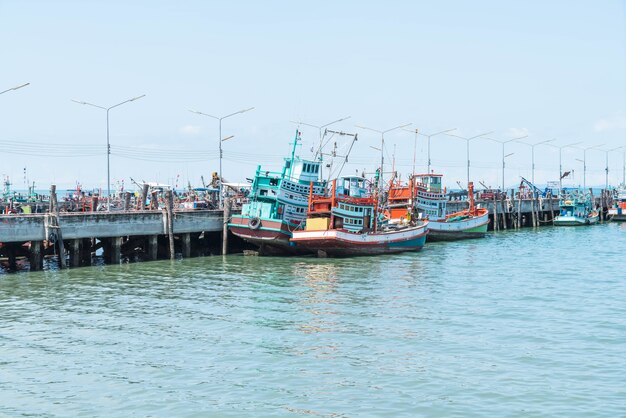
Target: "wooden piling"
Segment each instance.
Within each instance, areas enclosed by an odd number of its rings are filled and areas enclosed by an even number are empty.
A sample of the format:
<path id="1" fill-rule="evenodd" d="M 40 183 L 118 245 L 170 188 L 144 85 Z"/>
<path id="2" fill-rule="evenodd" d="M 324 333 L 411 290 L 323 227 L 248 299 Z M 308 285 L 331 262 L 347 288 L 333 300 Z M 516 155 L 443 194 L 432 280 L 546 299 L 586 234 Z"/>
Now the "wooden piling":
<path id="1" fill-rule="evenodd" d="M 498 220 L 497 211 L 497 204 L 496 193 L 494 193 L 493 202 L 493 212 L 494 226 L 494 230 L 497 231 L 499 230 Z"/>
<path id="2" fill-rule="evenodd" d="M 190 258 L 191 256 L 191 234 L 189 233 L 185 233 L 181 235 L 182 246 L 182 250 L 183 258 Z"/>
<path id="3" fill-rule="evenodd" d="M 31 241 L 30 245 L 29 260 L 30 267 L 30 271 L 37 271 L 43 269 L 42 245 L 42 241 Z"/>
<path id="4" fill-rule="evenodd" d="M 169 251 L 170 259 L 173 260 L 175 259 L 174 233 L 173 228 L 173 194 L 171 190 L 166 191 L 166 200 L 165 204 L 167 216 L 167 230 L 169 241 Z"/>
<path id="5" fill-rule="evenodd" d="M 502 209 L 502 228 L 505 232 L 506 230 L 506 212 L 507 214 L 506 207 L 504 206 L 506 203 L 506 192 L 504 192 L 500 194 L 500 206 Z"/>
<path id="6" fill-rule="evenodd" d="M 80 244 L 81 239 L 70 239 L 69 242 L 69 261 L 70 267 L 79 267 L 81 263 Z"/>
<path id="7" fill-rule="evenodd" d="M 10 244 L 4 248 L 7 254 L 9 271 L 16 271 L 17 269 L 17 261 L 16 250 L 15 246 Z"/>
<path id="8" fill-rule="evenodd" d="M 533 228 L 537 227 L 537 215 L 535 212 L 535 193 L 533 190 L 533 194 L 530 198 L 530 217 L 533 227 Z"/>
<path id="9" fill-rule="evenodd" d="M 517 218 L 517 229 L 520 229 L 521 227 L 521 212 L 522 200 L 521 191 L 518 191 L 518 199 Z"/>
<path id="10" fill-rule="evenodd" d="M 148 259 L 151 260 L 157 260 L 158 256 L 158 235 L 150 235 L 147 239 L 147 251 Z"/>
<path id="11" fill-rule="evenodd" d="M 138 202 L 139 207 L 137 208 L 140 210 L 145 210 L 149 187 L 148 184 L 143 184 L 141 193 L 140 202 Z"/>
<path id="12" fill-rule="evenodd" d="M 122 237 L 114 237 L 109 239 L 109 262 L 112 264 L 119 264 L 121 261 L 121 249 Z"/>
<path id="13" fill-rule="evenodd" d="M 51 210 L 55 219 L 54 224 L 56 235 L 56 242 L 58 258 L 59 268 L 64 269 L 67 267 L 66 262 L 66 258 L 63 239 L 61 226 L 59 220 L 59 207 L 57 198 L 56 193 L 56 185 L 51 185 L 50 194 L 50 204 Z"/>
<path id="14" fill-rule="evenodd" d="M 600 207 L 600 222 L 603 223 L 604 221 L 604 208 L 605 194 L 605 190 L 601 190 Z"/>
<path id="15" fill-rule="evenodd" d="M 123 210 L 125 211 L 130 210 L 130 206 L 131 194 L 130 192 L 125 192 L 124 195 L 124 199 Z"/>
<path id="16" fill-rule="evenodd" d="M 85 238 L 81 240 L 80 247 L 80 262 L 81 266 L 92 266 L 92 250 L 95 238 Z"/>
<path id="17" fill-rule="evenodd" d="M 231 211 L 230 204 L 231 206 L 230 198 L 227 197 L 224 199 L 223 218 L 222 244 L 222 255 L 226 255 L 228 252 L 228 224 L 230 217 L 230 209 Z"/>

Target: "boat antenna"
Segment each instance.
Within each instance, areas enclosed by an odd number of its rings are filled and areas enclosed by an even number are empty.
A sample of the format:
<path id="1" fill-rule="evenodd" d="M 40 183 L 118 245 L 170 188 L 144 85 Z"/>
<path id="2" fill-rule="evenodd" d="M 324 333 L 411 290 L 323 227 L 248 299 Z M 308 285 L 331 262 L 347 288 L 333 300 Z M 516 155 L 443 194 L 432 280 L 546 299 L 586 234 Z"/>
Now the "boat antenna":
<path id="1" fill-rule="evenodd" d="M 347 116 L 321 125 L 316 125 L 299 121 L 290 121 L 293 123 L 298 125 L 298 127 L 302 125 L 318 129 L 320 142 L 319 146 L 314 155 L 314 159 L 318 159 L 321 163 L 323 160 L 323 156 L 322 152 L 324 145 L 323 141 L 326 131 L 322 132 L 322 128 L 323 129 L 331 125 L 351 118 L 351 116 Z M 323 164 L 320 164 L 320 178 L 323 178 L 321 169 L 322 169 Z"/>
<path id="2" fill-rule="evenodd" d="M 341 131 L 337 131 L 327 130 L 328 132 L 342 136 L 348 136 L 352 137 L 352 142 L 351 140 L 350 146 L 345 156 L 337 155 L 334 156 L 342 157 L 343 161 L 340 167 L 336 176 L 334 177 L 339 177 L 345 165 L 348 161 L 348 159 L 355 142 L 358 140 L 358 134 L 354 133 L 349 133 Z M 329 175 L 330 177 L 330 172 Z"/>
<path id="3" fill-rule="evenodd" d="M 298 145 L 298 141 L 301 140 L 300 133 L 301 132 L 297 129 L 296 128 L 295 136 L 293 144 L 290 162 L 288 174 L 288 178 L 291 178 L 295 157 L 295 153 L 297 145 Z"/>

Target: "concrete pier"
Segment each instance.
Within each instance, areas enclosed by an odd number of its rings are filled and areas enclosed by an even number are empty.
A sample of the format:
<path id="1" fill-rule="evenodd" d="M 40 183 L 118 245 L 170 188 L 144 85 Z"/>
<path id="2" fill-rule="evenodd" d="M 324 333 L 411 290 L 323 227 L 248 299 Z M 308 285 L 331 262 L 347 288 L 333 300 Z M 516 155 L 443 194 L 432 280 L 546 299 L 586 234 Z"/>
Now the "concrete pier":
<path id="1" fill-rule="evenodd" d="M 194 254 L 212 253 L 211 248 L 220 246 L 221 242 L 212 242 L 219 239 L 224 225 L 222 210 L 175 210 L 171 211 L 153 210 L 112 212 L 62 212 L 58 214 L 22 214 L 0 215 L 0 256 L 7 257 L 10 269 L 15 270 L 18 255 L 26 255 L 30 262 L 31 270 L 40 270 L 43 266 L 44 255 L 69 254 L 69 267 L 75 267 L 91 265 L 92 256 L 99 248 L 103 249 L 105 262 L 118 265 L 124 257 L 137 255 L 140 259 L 155 260 L 159 258 L 171 257 L 170 250 L 165 244 L 173 238 L 184 259 Z M 65 256 L 58 256 L 59 265 L 64 265 Z M 58 239 L 63 236 L 63 247 Z M 197 239 L 202 233 L 205 239 Z"/>

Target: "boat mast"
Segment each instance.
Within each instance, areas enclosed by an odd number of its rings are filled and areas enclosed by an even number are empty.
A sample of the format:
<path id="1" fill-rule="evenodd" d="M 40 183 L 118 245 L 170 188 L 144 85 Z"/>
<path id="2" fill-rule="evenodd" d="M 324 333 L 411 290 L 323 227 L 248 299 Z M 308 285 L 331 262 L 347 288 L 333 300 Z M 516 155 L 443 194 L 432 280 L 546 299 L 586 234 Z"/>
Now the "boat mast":
<path id="1" fill-rule="evenodd" d="M 468 192 L 469 210 L 470 214 L 473 214 L 475 210 L 474 192 L 473 183 L 474 182 L 469 182 L 468 185 Z"/>
<path id="2" fill-rule="evenodd" d="M 294 161 L 295 159 L 295 153 L 299 138 L 300 138 L 300 133 L 298 129 L 296 129 L 295 137 L 294 139 L 292 151 L 290 161 L 288 173 L 288 178 L 290 178 L 291 179 Z"/>

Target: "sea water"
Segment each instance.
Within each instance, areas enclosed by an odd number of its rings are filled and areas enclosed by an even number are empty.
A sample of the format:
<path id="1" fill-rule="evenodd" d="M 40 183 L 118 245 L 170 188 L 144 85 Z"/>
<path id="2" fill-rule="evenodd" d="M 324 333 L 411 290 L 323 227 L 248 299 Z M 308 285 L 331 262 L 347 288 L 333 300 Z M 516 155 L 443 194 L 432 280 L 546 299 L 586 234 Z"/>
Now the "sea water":
<path id="1" fill-rule="evenodd" d="M 452 243 L 428 243 L 422 252 L 388 256 L 340 259 L 248 257 L 239 255 L 0 275 L 0 415 L 48 417 L 195 417 L 290 416 L 338 417 L 371 416 L 486 417 L 614 417 L 626 415 L 626 224 L 611 223 L 588 227 L 568 228 L 546 227 L 488 234 L 484 239 Z"/>

